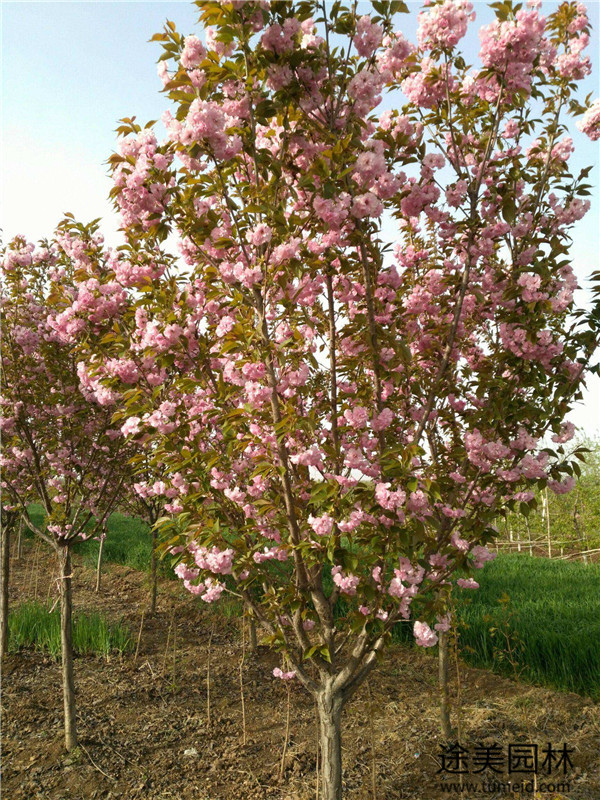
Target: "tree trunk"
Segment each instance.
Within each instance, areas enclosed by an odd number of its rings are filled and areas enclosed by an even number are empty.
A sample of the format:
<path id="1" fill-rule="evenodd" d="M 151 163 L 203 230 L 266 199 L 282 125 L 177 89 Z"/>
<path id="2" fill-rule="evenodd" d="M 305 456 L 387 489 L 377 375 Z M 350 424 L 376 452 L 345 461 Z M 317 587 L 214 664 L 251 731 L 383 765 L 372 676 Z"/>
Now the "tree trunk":
<path id="1" fill-rule="evenodd" d="M 156 551 L 157 543 L 157 534 L 155 529 L 153 527 L 152 534 L 152 547 L 151 570 L 151 600 L 150 607 L 151 613 L 155 613 L 156 609 L 157 595 L 157 555 Z"/>
<path id="2" fill-rule="evenodd" d="M 448 682 L 448 631 L 440 631 L 439 636 L 439 679 L 440 701 L 440 710 L 442 734 L 445 740 L 449 742 L 452 738 L 452 731 L 450 715 L 449 685 Z"/>
<path id="3" fill-rule="evenodd" d="M 1 546 L 1 579 L 0 602 L 0 657 L 4 657 L 8 651 L 8 626 L 9 604 L 9 583 L 10 561 L 10 529 L 11 525 L 8 523 L 3 526 Z"/>
<path id="4" fill-rule="evenodd" d="M 317 696 L 317 703 L 320 731 L 322 788 L 322 800 L 342 800 L 342 761 L 341 738 L 341 717 L 343 705 L 343 697 L 341 692 L 333 693 L 331 683 L 326 683 L 319 692 Z"/>
<path id="5" fill-rule="evenodd" d="M 59 548 L 58 554 L 60 577 L 61 642 L 62 660 L 62 674 L 64 709 L 65 733 L 65 748 L 69 751 L 77 747 L 74 675 L 73 670 L 72 621 L 72 584 L 70 547 L 64 546 Z"/>
<path id="6" fill-rule="evenodd" d="M 106 536 L 106 532 L 102 531 L 100 538 L 96 577 L 96 583 L 95 590 L 97 594 L 100 591 L 101 583 L 102 565 L 104 542 Z"/>

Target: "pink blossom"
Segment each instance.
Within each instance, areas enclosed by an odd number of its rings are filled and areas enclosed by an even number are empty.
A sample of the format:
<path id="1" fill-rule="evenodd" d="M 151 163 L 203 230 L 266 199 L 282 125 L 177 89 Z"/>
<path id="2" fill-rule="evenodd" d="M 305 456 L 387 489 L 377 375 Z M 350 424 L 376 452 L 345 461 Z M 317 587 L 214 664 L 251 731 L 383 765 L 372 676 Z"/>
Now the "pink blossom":
<path id="1" fill-rule="evenodd" d="M 582 117 L 577 123 L 578 128 L 593 141 L 600 139 L 600 99 L 596 99 L 586 111 Z"/>
<path id="2" fill-rule="evenodd" d="M 375 416 L 371 422 L 372 429 L 377 432 L 384 430 L 393 422 L 395 414 L 390 408 L 385 408 L 376 416 Z"/>
<path id="3" fill-rule="evenodd" d="M 365 408 L 358 406 L 344 411 L 344 418 L 349 426 L 356 428 L 362 428 L 366 426 L 369 417 L 368 412 Z"/>
<path id="4" fill-rule="evenodd" d="M 415 621 L 413 628 L 416 644 L 423 647 L 431 647 L 437 644 L 438 640 L 438 636 L 425 622 Z"/>
<path id="5" fill-rule="evenodd" d="M 332 570 L 332 575 L 333 581 L 340 590 L 341 592 L 352 596 L 356 594 L 356 590 L 360 581 L 359 577 L 350 573 L 346 575 L 340 566 L 335 566 Z"/>
<path id="6" fill-rule="evenodd" d="M 353 202 L 351 212 L 354 216 L 360 219 L 367 217 L 380 217 L 383 212 L 384 208 L 383 204 L 375 194 L 371 192 L 356 196 Z"/>
<path id="7" fill-rule="evenodd" d="M 215 333 L 219 337 L 223 337 L 232 330 L 235 324 L 235 319 L 230 316 L 223 316 L 217 325 Z"/>
<path id="8" fill-rule="evenodd" d="M 562 481 L 548 480 L 548 486 L 554 493 L 559 495 L 568 493 L 568 492 L 572 491 L 576 484 L 575 478 L 571 476 L 566 476 Z"/>
<path id="9" fill-rule="evenodd" d="M 127 419 L 125 423 L 121 427 L 121 431 L 125 436 L 137 434 L 140 430 L 141 418 L 133 416 Z"/>
<path id="10" fill-rule="evenodd" d="M 308 523 L 318 536 L 323 536 L 329 535 L 333 529 L 334 521 L 329 514 L 325 514 L 319 517 L 315 517 L 311 515 L 308 518 Z"/>
<path id="11" fill-rule="evenodd" d="M 246 233 L 246 238 L 248 242 L 256 246 L 259 246 L 267 243 L 272 239 L 273 231 L 271 227 L 265 223 L 259 223 L 256 227 Z"/>
<path id="12" fill-rule="evenodd" d="M 383 37 L 383 30 L 380 25 L 372 23 L 368 16 L 363 16 L 358 21 L 356 31 L 354 38 L 354 44 L 359 55 L 365 57 L 371 56 L 375 51 L 381 42 Z"/>
<path id="13" fill-rule="evenodd" d="M 576 428 L 574 424 L 567 421 L 561 425 L 559 434 L 552 435 L 552 441 L 556 443 L 564 443 L 574 438 Z"/>
<path id="14" fill-rule="evenodd" d="M 206 55 L 206 50 L 201 41 L 195 35 L 189 35 L 184 40 L 184 48 L 181 55 L 180 60 L 181 65 L 186 69 L 192 69 L 200 64 L 204 59 Z"/>
<path id="15" fill-rule="evenodd" d="M 273 668 L 273 676 L 280 679 L 285 681 L 293 679 L 296 675 L 296 671 L 289 671 L 283 672 L 280 667 Z"/>
<path id="16" fill-rule="evenodd" d="M 473 6 L 468 0 L 446 0 L 440 4 L 433 6 L 430 10 L 420 13 L 418 19 L 419 24 L 417 38 L 420 46 L 424 49 L 440 48 L 444 49 L 454 47 L 466 35 L 468 19 L 474 19 Z"/>
<path id="17" fill-rule="evenodd" d="M 454 532 L 451 537 L 451 542 L 453 546 L 457 549 L 462 552 L 468 552 L 469 548 L 469 542 L 461 538 L 457 532 Z"/>
<path id="18" fill-rule="evenodd" d="M 471 548 L 470 554 L 473 556 L 474 562 L 474 567 L 480 569 L 489 561 L 496 559 L 496 554 L 489 551 L 488 547 L 477 545 Z"/>
<path id="19" fill-rule="evenodd" d="M 473 589 L 478 589 L 479 585 L 474 579 L 470 578 L 467 579 L 459 578 L 456 582 L 458 586 L 462 588 Z"/>

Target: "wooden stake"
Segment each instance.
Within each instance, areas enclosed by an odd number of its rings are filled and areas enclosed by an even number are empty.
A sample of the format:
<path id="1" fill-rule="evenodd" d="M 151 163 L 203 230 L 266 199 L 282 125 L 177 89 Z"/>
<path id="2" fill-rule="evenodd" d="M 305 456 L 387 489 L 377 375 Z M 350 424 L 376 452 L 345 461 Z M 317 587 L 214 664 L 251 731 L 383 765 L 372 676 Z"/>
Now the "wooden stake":
<path id="1" fill-rule="evenodd" d="M 551 528 L 550 518 L 549 503 L 548 491 L 547 487 L 544 491 L 544 495 L 543 508 L 545 508 L 546 516 L 547 537 L 548 557 L 551 558 L 552 556 Z"/>
<path id="2" fill-rule="evenodd" d="M 206 680 L 207 686 L 207 728 L 210 729 L 211 725 L 211 649 L 214 632 L 214 622 L 211 627 L 211 632 L 209 637 L 207 661 L 207 676 Z"/>
<path id="3" fill-rule="evenodd" d="M 176 624 L 173 631 L 173 663 L 172 680 L 172 684 L 173 690 L 175 686 L 176 672 L 176 637 L 177 629 Z"/>
<path id="4" fill-rule="evenodd" d="M 173 610 L 169 627 L 163 662 L 162 673 L 163 676 L 165 672 L 171 635 L 171 631 L 173 626 L 174 618 L 174 610 Z"/>
<path id="5" fill-rule="evenodd" d="M 39 565 L 39 556 L 40 552 L 39 541 L 37 550 L 36 548 L 35 563 L 35 573 L 34 596 L 34 600 L 37 600 L 38 590 Z"/>
<path id="6" fill-rule="evenodd" d="M 316 741 L 316 800 L 319 800 L 320 782 L 320 724 L 318 712 L 318 707 L 316 703 L 315 704 L 316 734 L 317 732 Z"/>
<path id="7" fill-rule="evenodd" d="M 377 773 L 376 766 L 376 749 L 375 736 L 373 722 L 373 714 L 374 712 L 370 682 L 371 681 L 367 681 L 367 687 L 369 699 L 369 724 L 371 743 L 372 767 L 372 800 L 377 800 L 376 789 L 376 777 Z"/>
<path id="8" fill-rule="evenodd" d="M 99 549 L 98 556 L 96 574 L 96 582 L 95 591 L 97 594 L 100 590 L 101 582 L 101 575 L 102 561 L 104 545 L 104 541 L 106 537 L 106 531 L 107 530 L 103 529 L 100 535 Z"/>
<path id="9" fill-rule="evenodd" d="M 256 621 L 251 611 L 250 610 L 249 617 L 249 647 L 252 652 L 255 652 L 257 649 L 257 638 Z"/>
<path id="10" fill-rule="evenodd" d="M 23 528 L 24 524 L 22 518 L 20 518 L 19 523 L 18 535 L 17 540 L 17 549 L 16 554 L 17 560 L 21 560 L 22 556 L 22 542 Z"/>
<path id="11" fill-rule="evenodd" d="M 246 726 L 245 703 L 243 677 L 243 670 L 245 659 L 245 623 L 243 615 L 241 620 L 242 634 L 242 654 L 239 667 L 240 683 L 240 689 L 242 713 L 242 745 L 246 746 Z"/>
<path id="12" fill-rule="evenodd" d="M 287 688 L 287 706 L 286 723 L 283 748 L 279 772 L 279 780 L 282 780 L 283 776 L 289 737 L 290 717 L 290 701 L 291 689 L 290 682 L 286 680 Z"/>
<path id="13" fill-rule="evenodd" d="M 136 665 L 139 651 L 142 633 L 143 624 L 144 620 L 145 609 L 142 609 L 141 621 L 137 641 L 136 648 L 134 658 L 134 666 Z"/>

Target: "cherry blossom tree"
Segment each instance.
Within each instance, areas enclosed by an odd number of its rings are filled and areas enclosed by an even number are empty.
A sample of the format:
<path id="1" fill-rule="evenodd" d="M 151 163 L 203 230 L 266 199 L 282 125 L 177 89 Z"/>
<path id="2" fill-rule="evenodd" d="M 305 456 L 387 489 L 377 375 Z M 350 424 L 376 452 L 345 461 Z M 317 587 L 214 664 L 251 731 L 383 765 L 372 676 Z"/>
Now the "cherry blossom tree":
<path id="1" fill-rule="evenodd" d="M 87 538 L 100 530 L 118 498 L 122 483 L 123 437 L 111 424 L 112 412 L 100 403 L 89 403 L 80 390 L 76 357 L 72 346 L 60 337 L 53 326 L 53 313 L 74 279 L 72 258 L 81 244 L 64 235 L 53 246 L 45 242 L 37 249 L 21 237 L 15 238 L 3 252 L 1 277 L 3 322 L 2 421 L 3 444 L 2 465 L 2 489 L 9 500 L 12 515 L 18 510 L 31 529 L 55 550 L 58 562 L 58 588 L 60 596 L 62 663 L 66 747 L 70 750 L 77 745 L 71 625 L 72 609 L 72 575 L 71 552 L 73 543 Z M 34 501 L 40 502 L 45 512 L 45 527 L 37 527 L 27 516 L 27 505 Z"/>
<path id="2" fill-rule="evenodd" d="M 452 584 L 476 589 L 473 577 L 457 577 L 457 571 L 484 566 L 497 515 L 533 507 L 535 486 L 567 492 L 578 469 L 565 416 L 579 397 L 598 340 L 599 314 L 574 309 L 576 281 L 569 258 L 570 227 L 588 211 L 586 174 L 572 175 L 568 164 L 573 148 L 564 117 L 579 117 L 587 135 L 598 137 L 597 103 L 587 108 L 576 98 L 577 82 L 589 73 L 589 24 L 583 5 L 567 1 L 549 16 L 509 1 L 492 5 L 497 19 L 480 30 L 479 66 L 469 65 L 458 47 L 475 15 L 467 0 L 432 2 L 420 13 L 417 42 L 411 44 L 400 31 L 403 2 L 376 0 L 371 15 L 358 17 L 355 3 L 199 2 L 205 37 L 181 36 L 171 22 L 155 38 L 164 46 L 158 70 L 174 110 L 163 115 L 167 138 L 160 144 L 152 129 L 124 119 L 120 152 L 112 157 L 115 198 L 128 242 L 116 252 L 96 252 L 81 269 L 81 294 L 59 318 L 62 334 L 76 338 L 78 327 L 97 320 L 97 352 L 79 372 L 84 388 L 100 402 L 110 396 L 122 431 L 166 469 L 163 490 L 176 530 L 169 543 L 185 588 L 208 603 L 231 591 L 242 597 L 292 667 L 275 677 L 298 680 L 315 697 L 319 716 L 324 800 L 337 800 L 342 794 L 341 711 L 372 669 L 396 622 L 412 623 L 417 643 L 428 648 L 448 626 L 445 600 Z M 82 250 L 95 249 L 82 231 Z M 389 110 L 376 111 L 387 92 Z M 112 303 L 113 316 L 96 311 Z"/>

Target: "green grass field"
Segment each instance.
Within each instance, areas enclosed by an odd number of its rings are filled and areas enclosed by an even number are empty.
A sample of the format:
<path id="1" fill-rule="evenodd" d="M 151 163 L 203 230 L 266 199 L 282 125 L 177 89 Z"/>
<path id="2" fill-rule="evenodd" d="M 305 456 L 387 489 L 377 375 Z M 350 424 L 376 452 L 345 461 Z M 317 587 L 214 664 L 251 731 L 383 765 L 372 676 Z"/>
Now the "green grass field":
<path id="1" fill-rule="evenodd" d="M 600 564 L 583 564 L 519 555 L 501 555 L 476 575 L 480 590 L 456 590 L 457 613 L 460 625 L 460 651 L 465 660 L 475 666 L 489 668 L 504 675 L 600 698 Z M 123 564 L 142 571 L 150 569 L 151 538 L 148 526 L 140 520 L 115 513 L 110 517 L 104 551 L 105 562 Z M 95 566 L 99 542 L 89 540 L 75 545 L 75 551 L 83 556 L 88 566 Z M 412 625 L 397 625 L 393 637 L 396 642 L 412 642 Z M 41 507 L 32 507 L 30 512 L 35 524 L 41 524 L 43 517 Z M 167 559 L 159 564 L 162 576 L 174 578 Z M 226 616 L 236 611 L 225 603 L 222 610 Z"/>
<path id="2" fill-rule="evenodd" d="M 143 520 L 118 513 L 113 513 L 109 518 L 107 524 L 107 536 L 104 544 L 103 555 L 104 563 L 114 563 L 128 566 L 141 571 L 148 571 L 150 567 L 152 547 L 152 542 L 150 528 Z M 95 567 L 98 555 L 99 541 L 92 539 L 81 542 L 77 542 L 74 546 L 74 552 L 82 556 L 87 566 Z M 29 516 L 38 527 L 42 527 L 44 516 L 42 506 L 32 504 L 29 508 Z M 159 574 L 163 577 L 175 577 L 167 561 L 159 561 Z"/>
<path id="3" fill-rule="evenodd" d="M 38 602 L 27 602 L 16 607 L 9 615 L 9 652 L 15 652 L 23 648 L 31 648 L 48 652 L 55 658 L 59 658 L 61 651 L 60 628 L 60 617 L 58 607 L 52 610 L 47 606 Z M 74 653 L 82 655 L 100 655 L 107 657 L 112 653 L 122 654 L 131 650 L 133 643 L 129 630 L 120 623 L 109 623 L 98 614 L 84 614 L 75 612 L 73 630 L 73 641 Z"/>
<path id="4" fill-rule="evenodd" d="M 478 591 L 459 590 L 458 611 L 460 622 L 460 646 L 464 658 L 473 665 L 491 668 L 501 673 L 599 698 L 600 694 L 600 564 L 589 565 L 518 555 L 504 555 L 489 563 L 476 577 L 481 586 Z M 500 602 L 505 594 L 507 602 Z"/>

